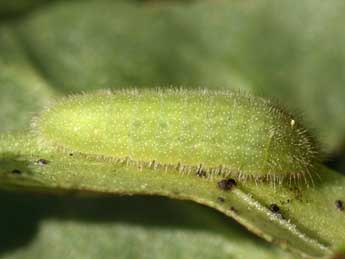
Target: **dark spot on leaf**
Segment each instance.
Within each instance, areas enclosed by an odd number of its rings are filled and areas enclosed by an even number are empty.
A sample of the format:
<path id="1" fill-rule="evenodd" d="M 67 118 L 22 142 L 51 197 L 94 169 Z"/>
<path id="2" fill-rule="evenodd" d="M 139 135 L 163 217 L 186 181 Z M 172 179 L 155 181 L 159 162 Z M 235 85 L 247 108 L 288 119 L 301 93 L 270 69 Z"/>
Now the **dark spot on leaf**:
<path id="1" fill-rule="evenodd" d="M 231 209 L 229 210 L 236 214 L 238 214 L 238 210 L 234 207 L 232 206 L 228 209 Z"/>
<path id="2" fill-rule="evenodd" d="M 69 156 L 73 156 L 73 153 L 69 153 Z"/>
<path id="3" fill-rule="evenodd" d="M 226 201 L 225 200 L 223 197 L 217 197 L 217 201 L 222 203 Z"/>
<path id="4" fill-rule="evenodd" d="M 196 175 L 200 177 L 205 177 L 203 178 L 207 177 L 207 175 L 206 171 L 201 169 L 202 170 L 198 170 L 196 173 Z"/>
<path id="5" fill-rule="evenodd" d="M 19 175 L 23 173 L 18 169 L 15 169 L 10 172 L 13 174 Z"/>
<path id="6" fill-rule="evenodd" d="M 340 200 L 336 200 L 335 203 L 337 209 L 341 211 L 344 211 L 345 208 L 343 202 Z"/>
<path id="7" fill-rule="evenodd" d="M 280 213 L 280 209 L 278 205 L 276 204 L 271 204 L 269 208 L 271 212 L 276 213 Z"/>
<path id="8" fill-rule="evenodd" d="M 237 183 L 236 182 L 234 179 L 230 178 L 231 179 L 224 179 L 220 181 L 217 183 L 219 188 L 223 190 L 228 190 L 232 189 L 232 187 L 236 186 Z"/>

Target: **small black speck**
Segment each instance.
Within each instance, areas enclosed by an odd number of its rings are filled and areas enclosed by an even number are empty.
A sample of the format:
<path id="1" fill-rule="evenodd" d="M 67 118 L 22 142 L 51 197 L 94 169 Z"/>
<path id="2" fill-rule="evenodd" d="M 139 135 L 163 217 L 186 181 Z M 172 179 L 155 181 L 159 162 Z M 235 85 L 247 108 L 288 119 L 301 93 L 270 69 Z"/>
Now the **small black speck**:
<path id="1" fill-rule="evenodd" d="M 217 197 L 217 201 L 222 203 L 226 201 L 225 200 L 223 197 Z"/>
<path id="2" fill-rule="evenodd" d="M 231 179 L 224 179 L 220 181 L 217 183 L 219 188 L 223 190 L 228 190 L 232 189 L 232 187 L 237 185 L 236 181 L 234 179 L 230 178 Z"/>
<path id="3" fill-rule="evenodd" d="M 41 166 L 46 165 L 50 162 L 49 161 L 44 159 L 40 159 L 36 161 L 37 164 Z"/>
<path id="4" fill-rule="evenodd" d="M 335 203 L 337 209 L 341 211 L 344 211 L 345 209 L 343 202 L 340 200 L 336 200 Z"/>
<path id="5" fill-rule="evenodd" d="M 23 173 L 18 169 L 14 169 L 14 171 L 13 169 L 11 173 L 14 174 L 19 175 Z"/>
<path id="6" fill-rule="evenodd" d="M 234 212 L 232 213 L 238 214 L 238 212 L 236 208 L 232 206 L 228 209 L 230 209 L 230 211 Z"/>
<path id="7" fill-rule="evenodd" d="M 74 154 L 73 153 L 69 153 L 69 156 L 73 156 Z"/>
<path id="8" fill-rule="evenodd" d="M 205 170 L 198 170 L 196 173 L 197 176 L 202 177 L 207 177 L 207 174 Z"/>
<path id="9" fill-rule="evenodd" d="M 271 212 L 276 213 L 280 213 L 280 209 L 278 205 L 276 204 L 271 204 L 269 208 Z"/>

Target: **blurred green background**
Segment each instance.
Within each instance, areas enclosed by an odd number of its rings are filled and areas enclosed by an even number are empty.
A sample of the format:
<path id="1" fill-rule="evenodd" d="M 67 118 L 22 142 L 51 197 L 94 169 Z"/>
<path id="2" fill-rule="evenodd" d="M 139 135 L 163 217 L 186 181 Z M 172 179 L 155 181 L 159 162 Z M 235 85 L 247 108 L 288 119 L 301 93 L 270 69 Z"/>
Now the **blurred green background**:
<path id="1" fill-rule="evenodd" d="M 236 89 L 271 98 L 298 114 L 320 139 L 324 148 L 328 165 L 341 172 L 345 172 L 345 15 L 345 2 L 340 0 L 325 1 L 317 0 L 294 0 L 172 1 L 146 0 L 89 1 L 0 0 L 0 131 L 28 129 L 32 117 L 55 99 L 65 95 L 98 89 L 169 87 Z M 258 239 L 231 220 L 209 209 L 189 203 L 149 197 L 80 197 L 76 194 L 59 197 L 42 194 L 17 194 L 1 192 L 0 197 L 0 258 L 254 258 L 294 258 L 280 249 Z"/>

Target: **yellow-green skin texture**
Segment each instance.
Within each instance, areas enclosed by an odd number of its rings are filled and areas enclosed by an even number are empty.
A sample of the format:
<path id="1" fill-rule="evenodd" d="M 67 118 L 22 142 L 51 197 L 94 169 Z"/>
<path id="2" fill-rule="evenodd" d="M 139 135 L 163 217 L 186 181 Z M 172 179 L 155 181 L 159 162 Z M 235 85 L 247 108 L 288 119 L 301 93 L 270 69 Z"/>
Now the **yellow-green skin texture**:
<path id="1" fill-rule="evenodd" d="M 172 168 L 182 172 L 193 173 L 203 176 L 230 176 L 242 179 L 268 180 L 281 181 L 285 179 L 309 181 L 311 179 L 319 160 L 318 148 L 311 136 L 293 116 L 264 99 L 227 91 L 193 90 L 125 90 L 73 96 L 63 100 L 41 114 L 34 124 L 42 146 L 60 148 L 67 152 L 75 152 L 97 157 L 110 158 L 119 163 L 135 163 L 139 168 L 143 166 Z"/>

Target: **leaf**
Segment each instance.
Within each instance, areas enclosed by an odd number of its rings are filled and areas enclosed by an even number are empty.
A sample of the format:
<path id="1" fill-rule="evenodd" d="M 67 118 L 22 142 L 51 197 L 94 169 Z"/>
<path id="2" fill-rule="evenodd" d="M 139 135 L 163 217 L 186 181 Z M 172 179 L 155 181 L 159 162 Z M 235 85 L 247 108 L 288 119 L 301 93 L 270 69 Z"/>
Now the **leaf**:
<path id="1" fill-rule="evenodd" d="M 0 112 L 0 117 L 1 119 L 0 130 L 12 130 L 20 128 L 26 128 L 29 124 L 34 113 L 39 111 L 51 101 L 52 97 L 56 95 L 55 91 L 49 87 L 49 83 L 41 77 L 39 73 L 28 60 L 26 54 L 18 44 L 17 39 L 11 31 L 4 27 L 0 27 Z"/>
<path id="2" fill-rule="evenodd" d="M 303 112 L 306 118 L 317 131 L 328 151 L 334 150 L 340 147 L 344 140 L 345 120 L 343 115 L 345 108 L 343 100 L 345 96 L 343 71 L 345 56 L 344 20 L 343 15 L 345 8 L 343 1 L 324 2 L 307 0 L 303 1 L 282 1 L 278 4 L 273 0 L 267 0 L 250 3 L 239 1 L 220 1 L 214 4 L 207 1 L 197 1 L 188 4 L 181 2 L 170 2 L 164 5 L 158 2 L 118 1 L 80 1 L 58 2 L 38 11 L 9 27 L 17 36 L 34 67 L 59 91 L 67 93 L 89 89 L 128 87 L 149 87 L 173 85 L 178 86 L 218 88 L 240 88 L 264 95 L 277 98 L 285 105 Z"/>
<path id="3" fill-rule="evenodd" d="M 289 255 L 276 248 L 269 246 L 264 242 L 254 238 L 246 231 L 230 220 L 206 208 L 185 202 L 157 198 L 139 197 L 79 197 L 75 194 L 63 197 L 7 193 L 1 193 L 0 198 L 3 211 L 0 216 L 0 225 L 2 230 L 0 250 L 0 254 L 6 252 L 0 258 L 111 258 L 222 258 L 291 258 Z"/>
<path id="4" fill-rule="evenodd" d="M 52 0 L 11 0 L 13 1 L 0 0 L 0 19 L 4 19 L 4 20 L 8 19 L 12 19 L 28 12 L 35 8 L 39 7 L 41 5 L 46 2 L 52 2 Z"/>
<path id="5" fill-rule="evenodd" d="M 20 7 L 24 1 L 14 9 L 6 8 L 15 1 L 1 2 L 1 9 L 6 17 L 9 10 L 12 20 L 4 20 L 0 26 L 0 108 L 1 130 L 26 128 L 29 124 L 33 113 L 40 111 L 53 97 L 67 93 L 99 88 L 160 85 L 165 84 L 218 87 L 238 87 L 269 96 L 278 96 L 282 103 L 305 112 L 305 117 L 317 128 L 321 128 L 319 135 L 323 136 L 323 142 L 333 150 L 341 145 L 344 139 L 343 102 L 344 93 L 342 71 L 343 61 L 343 1 L 323 2 L 309 1 L 274 1 L 217 3 L 195 2 L 186 4 L 170 2 L 162 5 L 154 1 L 143 4 L 137 1 L 117 2 L 86 1 L 73 3 L 69 1 L 49 4 L 15 20 L 11 13 L 19 14 L 16 10 L 30 10 Z M 34 245 L 38 254 L 46 247 L 45 240 L 51 239 L 54 244 L 53 234 L 45 232 Z M 55 230 L 59 231 L 57 224 L 61 224 L 60 244 L 72 232 L 58 220 Z M 270 248 L 263 248 L 268 254 L 272 252 L 272 259 L 279 256 Z M 80 241 L 88 235 L 81 231 L 76 235 Z M 80 248 L 80 254 L 90 246 L 91 241 Z M 51 257 L 55 250 L 45 249 L 49 256 L 42 257 Z M 29 219 L 30 206 L 23 215 Z M 250 245 L 241 252 L 256 248 Z M 24 257 L 25 247 L 18 250 Z M 3 161 L 1 165 L 10 165 L 10 161 Z M 75 243 L 66 241 L 61 247 Z M 105 232 L 108 226 L 98 225 Z M 31 258 L 30 253 L 29 249 L 26 257 Z M 82 223 L 86 229 L 89 223 Z M 240 247 L 241 242 L 233 246 Z M 45 224 L 41 229 L 48 229 Z M 13 258 L 18 255 L 13 251 Z"/>
<path id="6" fill-rule="evenodd" d="M 4 188 L 24 189 L 40 191 L 61 192 L 76 190 L 81 191 L 106 193 L 160 195 L 174 198 L 191 200 L 214 208 L 235 219 L 253 232 L 266 239 L 288 248 L 296 253 L 312 257 L 325 256 L 332 249 L 345 242 L 343 234 L 345 230 L 341 222 L 345 219 L 345 214 L 336 209 L 334 202 L 344 195 L 345 177 L 324 168 L 320 170 L 320 179 L 313 188 L 302 187 L 298 188 L 281 185 L 273 186 L 248 182 L 242 183 L 232 191 L 226 192 L 217 188 L 217 180 L 206 180 L 194 175 L 182 175 L 170 172 L 148 169 L 139 170 L 131 167 L 112 163 L 106 160 L 100 160 L 76 154 L 72 156 L 59 153 L 51 153 L 46 150 L 40 150 L 36 143 L 35 137 L 23 134 L 3 136 L 0 142 L 3 164 L 1 171 L 2 175 L 0 185 Z M 279 204 L 282 214 L 271 212 L 269 208 L 271 204 Z M 47 159 L 47 164 L 37 163 L 38 159 Z M 15 174 L 11 173 L 13 169 L 18 169 L 22 174 Z M 225 202 L 219 202 L 219 197 L 223 198 Z"/>

